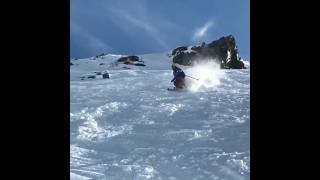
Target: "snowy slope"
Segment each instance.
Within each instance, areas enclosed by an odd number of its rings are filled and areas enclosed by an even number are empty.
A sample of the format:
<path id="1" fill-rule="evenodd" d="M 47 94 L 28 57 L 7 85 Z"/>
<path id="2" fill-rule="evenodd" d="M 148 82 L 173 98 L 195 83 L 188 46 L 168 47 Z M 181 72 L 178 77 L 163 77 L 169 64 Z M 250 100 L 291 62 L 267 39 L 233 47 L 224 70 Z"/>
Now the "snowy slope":
<path id="1" fill-rule="evenodd" d="M 127 70 L 124 68 L 129 68 L 132 70 L 167 70 L 171 65 L 171 61 L 169 57 L 168 58 L 167 53 L 159 53 L 157 54 L 149 54 L 139 55 L 139 57 L 143 60 L 145 65 L 147 65 L 143 67 L 141 66 L 136 66 L 123 64 L 119 63 L 120 64 L 116 65 L 117 59 L 127 55 L 115 55 L 111 54 L 107 55 L 97 58 L 87 58 L 75 60 L 71 60 L 71 61 L 74 65 L 70 67 L 71 71 L 71 78 L 72 80 L 79 79 L 82 75 L 91 74 L 95 71 L 114 70 Z"/>
<path id="2" fill-rule="evenodd" d="M 85 59 L 72 61 L 75 65 L 70 67 L 71 74 L 70 89 L 71 96 L 70 129 L 70 179 L 120 179 L 129 180 L 158 179 L 168 180 L 183 179 L 250 179 L 250 115 L 249 110 L 250 78 L 250 69 L 238 70 L 218 70 L 214 73 L 203 71 L 186 70 L 186 73 L 203 78 L 207 74 L 215 77 L 211 79 L 205 79 L 202 83 L 210 82 L 213 86 L 197 86 L 196 91 L 178 92 L 167 91 L 167 87 L 172 87 L 170 80 L 172 79 L 171 62 L 165 53 L 141 55 L 146 67 L 131 66 L 131 71 L 111 64 L 120 56 L 107 55 L 102 59 L 91 60 Z M 103 78 L 81 80 L 77 77 L 97 71 L 106 71 L 110 73 L 111 79 L 101 79 Z M 101 66 L 101 62 L 107 64 Z"/>

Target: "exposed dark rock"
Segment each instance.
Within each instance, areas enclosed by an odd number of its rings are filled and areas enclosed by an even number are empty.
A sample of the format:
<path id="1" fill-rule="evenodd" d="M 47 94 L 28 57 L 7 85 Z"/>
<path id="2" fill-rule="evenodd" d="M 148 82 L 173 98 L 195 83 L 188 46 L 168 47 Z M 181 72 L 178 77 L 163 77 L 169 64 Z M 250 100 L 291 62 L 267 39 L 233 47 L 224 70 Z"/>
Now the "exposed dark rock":
<path id="1" fill-rule="evenodd" d="M 94 57 L 98 58 L 101 57 L 105 55 L 103 52 L 102 54 L 100 54 Z"/>
<path id="2" fill-rule="evenodd" d="M 122 57 L 117 60 L 117 63 L 122 63 L 128 65 L 144 66 L 147 66 L 143 63 L 145 62 L 137 56 L 125 56 L 127 57 Z"/>
<path id="3" fill-rule="evenodd" d="M 123 64 L 131 65 L 134 64 L 132 61 L 127 61 L 123 62 Z"/>
<path id="4" fill-rule="evenodd" d="M 133 65 L 140 66 L 145 66 L 147 65 L 140 63 L 135 64 Z"/>
<path id="5" fill-rule="evenodd" d="M 183 47 L 179 47 L 173 50 L 172 53 L 173 56 L 180 52 L 187 50 L 187 47 L 185 46 L 181 46 Z"/>
<path id="6" fill-rule="evenodd" d="M 185 46 L 176 48 L 172 51 L 173 62 L 183 65 L 191 65 L 196 62 L 205 59 L 210 59 L 220 63 L 220 67 L 224 69 L 228 68 L 235 69 L 241 69 L 245 68 L 243 63 L 244 62 L 240 61 L 238 50 L 236 46 L 235 38 L 231 35 L 223 37 L 219 39 L 208 44 L 204 42 L 199 46 L 195 46 L 191 47 L 191 51 L 186 51 L 189 49 Z M 229 57 L 227 56 L 229 51 Z"/>
<path id="7" fill-rule="evenodd" d="M 122 57 L 117 60 L 119 62 L 134 61 L 139 61 L 140 60 L 138 56 L 125 56 L 127 57 Z"/>
<path id="8" fill-rule="evenodd" d="M 102 76 L 105 80 L 105 78 L 110 78 L 109 73 L 106 72 L 102 74 Z"/>
<path id="9" fill-rule="evenodd" d="M 95 79 L 97 77 L 94 75 L 90 75 L 86 78 L 91 79 Z"/>

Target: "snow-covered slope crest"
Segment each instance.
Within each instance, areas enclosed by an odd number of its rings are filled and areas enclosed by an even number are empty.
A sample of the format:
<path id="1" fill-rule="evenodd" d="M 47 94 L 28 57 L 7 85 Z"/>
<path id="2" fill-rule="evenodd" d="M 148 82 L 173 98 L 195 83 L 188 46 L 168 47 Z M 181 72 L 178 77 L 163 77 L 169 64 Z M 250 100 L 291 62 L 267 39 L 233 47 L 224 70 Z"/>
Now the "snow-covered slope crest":
<path id="1" fill-rule="evenodd" d="M 74 60 L 73 58 L 71 61 L 72 65 L 70 67 L 71 75 L 71 79 L 79 78 L 85 76 L 96 75 L 97 72 L 101 72 L 101 73 L 114 70 L 170 70 L 172 62 L 172 57 L 170 57 L 168 52 L 162 52 L 164 53 L 147 54 L 137 55 L 144 63 L 147 66 L 137 66 L 120 63 L 117 62 L 118 59 L 122 57 L 129 56 L 127 55 L 107 54 L 105 55 L 93 57 Z M 243 59 L 241 59 L 244 63 L 247 68 L 250 68 L 250 62 Z M 98 79 L 102 77 L 97 76 Z M 185 67 L 188 68 L 190 67 Z"/>
<path id="2" fill-rule="evenodd" d="M 76 60 L 72 59 L 71 62 L 74 65 L 70 67 L 72 68 L 77 67 L 77 69 L 86 68 L 89 70 L 105 69 L 106 68 L 119 70 L 120 69 L 141 69 L 148 70 L 153 69 L 155 70 L 166 69 L 170 68 L 170 65 L 172 61 L 170 57 L 168 57 L 168 53 L 165 52 L 163 53 L 147 54 L 137 55 L 143 62 L 144 60 L 145 67 L 137 67 L 132 65 L 120 64 L 122 63 L 117 64 L 117 60 L 122 57 L 129 56 L 127 55 L 123 55 L 109 54 L 101 56 L 79 59 Z"/>
<path id="3" fill-rule="evenodd" d="M 138 66 L 120 63 L 116 61 L 120 58 L 128 55 L 121 55 L 109 54 L 97 57 L 86 58 L 74 60 L 71 60 L 72 65 L 70 66 L 71 76 L 71 80 L 77 80 L 94 76 L 96 80 L 97 79 L 101 79 L 103 75 L 96 75 L 97 73 L 101 74 L 104 72 L 108 72 L 118 70 L 167 70 L 171 68 L 172 59 L 168 57 L 168 53 L 163 53 L 149 54 L 137 55 L 144 63 L 145 66 Z"/>

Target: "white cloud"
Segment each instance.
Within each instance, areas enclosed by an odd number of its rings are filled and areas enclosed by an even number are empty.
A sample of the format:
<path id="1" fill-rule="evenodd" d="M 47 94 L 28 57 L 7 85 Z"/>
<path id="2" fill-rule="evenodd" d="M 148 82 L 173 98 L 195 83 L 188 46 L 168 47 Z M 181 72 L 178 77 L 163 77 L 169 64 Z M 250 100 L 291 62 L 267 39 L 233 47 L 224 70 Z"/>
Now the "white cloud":
<path id="1" fill-rule="evenodd" d="M 196 28 L 196 29 L 193 34 L 192 39 L 194 41 L 200 40 L 202 38 L 206 36 L 208 31 L 214 24 L 215 23 L 211 20 L 207 22 L 204 26 Z"/>

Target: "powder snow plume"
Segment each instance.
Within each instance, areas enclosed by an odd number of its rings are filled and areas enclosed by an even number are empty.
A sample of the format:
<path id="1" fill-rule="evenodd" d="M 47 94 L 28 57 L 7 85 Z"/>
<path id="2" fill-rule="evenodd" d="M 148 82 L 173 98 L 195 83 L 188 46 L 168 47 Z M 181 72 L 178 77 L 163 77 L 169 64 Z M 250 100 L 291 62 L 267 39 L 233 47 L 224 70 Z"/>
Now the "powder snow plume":
<path id="1" fill-rule="evenodd" d="M 220 69 L 220 65 L 211 60 L 203 61 L 203 59 L 200 63 L 196 63 L 191 67 L 185 70 L 186 75 L 192 77 L 186 77 L 186 82 L 191 91 L 195 92 L 206 89 L 213 88 L 220 84 L 220 80 L 224 77 L 225 73 Z M 192 79 L 195 78 L 197 79 Z"/>

